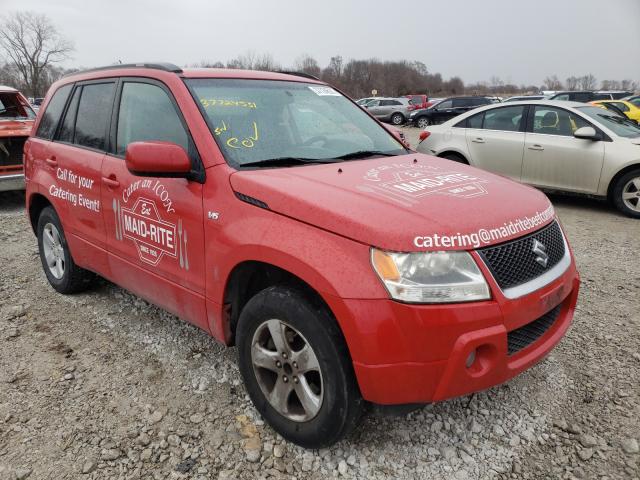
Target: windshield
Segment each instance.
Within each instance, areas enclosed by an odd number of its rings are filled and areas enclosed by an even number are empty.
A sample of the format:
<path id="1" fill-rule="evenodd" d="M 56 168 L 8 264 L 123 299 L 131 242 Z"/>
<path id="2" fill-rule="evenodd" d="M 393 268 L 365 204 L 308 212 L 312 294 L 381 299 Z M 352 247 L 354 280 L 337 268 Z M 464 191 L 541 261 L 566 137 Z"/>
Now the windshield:
<path id="1" fill-rule="evenodd" d="M 635 138 L 640 137 L 640 126 L 627 119 L 620 116 L 614 113 L 609 112 L 603 108 L 592 106 L 587 106 L 583 107 L 578 107 L 578 110 L 587 115 L 612 131 L 618 136 L 628 138 Z"/>
<path id="2" fill-rule="evenodd" d="M 237 79 L 187 79 L 186 83 L 199 104 L 215 140 L 232 166 L 237 167 L 247 164 L 258 167 L 261 161 L 266 166 L 274 166 L 269 160 L 289 158 L 322 161 L 346 156 L 357 157 L 352 154 L 372 151 L 390 155 L 403 154 L 407 152 L 397 140 L 366 113 L 334 89 L 323 85 L 295 82 Z"/>
<path id="3" fill-rule="evenodd" d="M 0 93 L 0 120 L 19 120 L 34 119 L 36 115 L 34 111 L 28 106 L 21 102 L 17 93 L 13 92 L 6 92 L 4 93 Z"/>

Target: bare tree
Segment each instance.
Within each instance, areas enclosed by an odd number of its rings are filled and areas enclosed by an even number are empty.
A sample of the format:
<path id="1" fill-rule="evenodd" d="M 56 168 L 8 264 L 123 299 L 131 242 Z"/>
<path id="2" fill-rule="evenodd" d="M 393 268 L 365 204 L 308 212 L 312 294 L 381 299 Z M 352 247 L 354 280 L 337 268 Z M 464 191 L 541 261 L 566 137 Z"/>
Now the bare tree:
<path id="1" fill-rule="evenodd" d="M 45 75 L 48 68 L 68 58 L 73 49 L 72 43 L 59 34 L 56 28 L 47 16 L 31 12 L 17 12 L 4 19 L 0 25 L 0 48 L 9 60 L 9 64 L 15 66 L 25 86 L 26 91 L 32 96 L 36 97 L 44 94 Z"/>
<path id="2" fill-rule="evenodd" d="M 596 84 L 597 80 L 592 74 L 588 74 L 581 77 L 580 78 L 579 85 L 582 90 L 593 90 L 596 88 Z"/>
<path id="3" fill-rule="evenodd" d="M 297 58 L 295 62 L 294 67 L 296 71 L 302 72 L 318 77 L 321 75 L 321 69 L 316 59 L 307 54 L 304 54 Z"/>
<path id="4" fill-rule="evenodd" d="M 546 90 L 561 90 L 563 89 L 563 85 L 562 83 L 557 76 L 558 75 L 551 75 L 553 76 L 546 77 L 544 81 L 544 84 L 546 88 Z"/>
<path id="5" fill-rule="evenodd" d="M 566 79 L 566 86 L 567 90 L 573 91 L 578 89 L 577 88 L 579 83 L 579 78 L 575 76 L 571 76 Z"/>

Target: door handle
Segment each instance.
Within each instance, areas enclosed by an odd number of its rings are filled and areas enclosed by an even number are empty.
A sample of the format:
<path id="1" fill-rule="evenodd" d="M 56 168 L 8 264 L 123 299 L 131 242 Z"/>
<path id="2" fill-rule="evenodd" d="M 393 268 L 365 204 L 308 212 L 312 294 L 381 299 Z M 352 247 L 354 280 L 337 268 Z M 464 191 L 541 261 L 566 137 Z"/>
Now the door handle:
<path id="1" fill-rule="evenodd" d="M 528 147 L 531 150 L 541 151 L 545 148 L 538 144 L 535 144 Z"/>
<path id="2" fill-rule="evenodd" d="M 55 156 L 50 157 L 45 159 L 46 164 L 50 166 L 51 167 L 56 167 L 58 164 L 57 160 Z"/>
<path id="3" fill-rule="evenodd" d="M 485 143 L 485 141 L 484 139 L 480 137 L 475 137 L 477 138 L 472 139 L 472 142 L 477 143 Z"/>
<path id="4" fill-rule="evenodd" d="M 117 188 L 120 186 L 120 182 L 115 179 L 115 176 L 114 178 L 106 177 L 102 176 L 102 182 L 106 184 L 108 188 Z"/>

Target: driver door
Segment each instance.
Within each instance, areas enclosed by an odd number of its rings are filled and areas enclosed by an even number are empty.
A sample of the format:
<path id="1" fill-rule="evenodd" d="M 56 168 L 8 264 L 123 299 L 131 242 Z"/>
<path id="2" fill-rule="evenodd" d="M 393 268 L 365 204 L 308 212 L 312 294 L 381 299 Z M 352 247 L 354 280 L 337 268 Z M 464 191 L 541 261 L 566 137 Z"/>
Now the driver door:
<path id="1" fill-rule="evenodd" d="M 533 185 L 555 189 L 596 194 L 604 161 L 605 142 L 574 138 L 573 133 L 576 129 L 586 126 L 593 126 L 584 119 L 564 109 L 536 104 L 530 117 L 525 140 L 522 176 L 522 181 Z"/>

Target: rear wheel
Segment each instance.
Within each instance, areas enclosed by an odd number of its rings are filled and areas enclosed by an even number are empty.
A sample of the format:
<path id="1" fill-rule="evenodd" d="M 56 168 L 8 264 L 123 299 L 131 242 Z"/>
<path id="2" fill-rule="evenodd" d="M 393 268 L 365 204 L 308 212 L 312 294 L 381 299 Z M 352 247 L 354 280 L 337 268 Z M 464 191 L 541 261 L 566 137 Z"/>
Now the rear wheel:
<path id="1" fill-rule="evenodd" d="M 400 125 L 404 123 L 405 119 L 405 117 L 400 113 L 394 113 L 391 117 L 391 123 L 394 125 Z"/>
<path id="2" fill-rule="evenodd" d="M 428 118 L 424 117 L 420 117 L 417 121 L 417 126 L 422 129 L 423 129 L 429 126 L 430 124 L 430 122 Z"/>
<path id="3" fill-rule="evenodd" d="M 626 215 L 635 218 L 640 218 L 640 168 L 629 172 L 620 177 L 615 184 L 612 192 L 613 202 L 617 209 Z"/>
<path id="4" fill-rule="evenodd" d="M 240 316 L 237 332 L 239 366 L 248 392 L 256 408 L 269 424 L 286 439 L 306 448 L 322 448 L 333 444 L 349 433 L 356 425 L 362 413 L 363 405 L 345 342 L 335 321 L 323 305 L 296 289 L 283 286 L 274 286 L 261 291 L 248 302 Z"/>
<path id="5" fill-rule="evenodd" d="M 40 257 L 44 271 L 49 282 L 56 291 L 65 294 L 80 292 L 88 288 L 96 276 L 93 273 L 79 267 L 74 262 L 69 249 L 59 217 L 52 207 L 45 207 L 40 214 L 37 226 L 37 234 Z"/>

